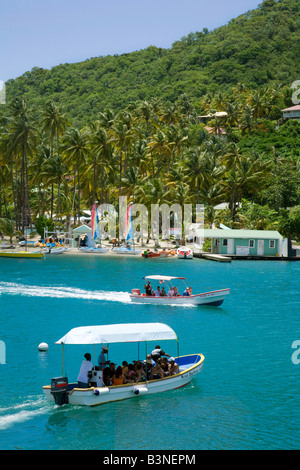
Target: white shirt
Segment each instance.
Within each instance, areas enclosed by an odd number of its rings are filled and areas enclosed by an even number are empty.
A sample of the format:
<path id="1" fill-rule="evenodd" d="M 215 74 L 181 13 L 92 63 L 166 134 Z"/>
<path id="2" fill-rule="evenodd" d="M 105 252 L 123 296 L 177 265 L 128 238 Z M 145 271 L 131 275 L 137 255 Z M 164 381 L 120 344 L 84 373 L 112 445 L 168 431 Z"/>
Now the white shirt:
<path id="1" fill-rule="evenodd" d="M 87 360 L 83 360 L 80 370 L 77 380 L 78 381 L 85 383 L 88 383 L 88 375 L 87 377 L 88 372 L 92 369 L 92 362 Z"/>

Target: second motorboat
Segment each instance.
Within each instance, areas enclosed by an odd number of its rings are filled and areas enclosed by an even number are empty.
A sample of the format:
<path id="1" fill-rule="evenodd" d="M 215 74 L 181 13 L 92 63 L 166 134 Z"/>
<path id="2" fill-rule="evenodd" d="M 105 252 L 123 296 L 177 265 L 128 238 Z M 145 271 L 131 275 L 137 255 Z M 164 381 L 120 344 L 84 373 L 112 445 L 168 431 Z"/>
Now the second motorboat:
<path id="1" fill-rule="evenodd" d="M 184 277 L 179 277 L 160 275 L 151 275 L 143 278 L 146 282 L 145 287 L 145 293 L 141 293 L 140 289 L 132 289 L 130 296 L 130 300 L 133 302 L 152 304 L 169 305 L 201 305 L 220 306 L 223 302 L 225 298 L 230 292 L 229 288 L 196 294 L 192 294 L 190 288 L 186 286 Z M 173 282 L 178 280 L 183 282 L 180 284 L 184 283 L 184 291 L 180 295 L 178 290 L 181 286 L 176 287 Z M 154 291 L 151 285 L 151 281 L 156 281 L 158 285 Z"/>

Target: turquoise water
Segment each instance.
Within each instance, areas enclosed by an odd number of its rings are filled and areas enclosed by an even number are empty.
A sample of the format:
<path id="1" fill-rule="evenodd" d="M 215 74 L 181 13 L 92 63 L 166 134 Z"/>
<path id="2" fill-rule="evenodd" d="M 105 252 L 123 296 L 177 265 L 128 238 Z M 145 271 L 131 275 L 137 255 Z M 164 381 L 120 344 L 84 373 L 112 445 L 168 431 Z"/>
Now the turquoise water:
<path id="1" fill-rule="evenodd" d="M 18 260 L 0 259 L 0 339 L 6 343 L 6 364 L 0 365 L 0 449 L 63 449 L 148 450 L 245 449 L 296 449 L 300 447 L 299 366 L 292 362 L 292 342 L 300 339 L 299 322 L 299 286 L 300 262 L 237 261 L 227 264 L 201 260 L 149 260 L 139 259 L 64 255 L 43 260 Z M 161 321 L 173 327 L 180 340 L 180 354 L 203 353 L 206 357 L 203 371 L 185 388 L 161 394 L 113 403 L 94 408 L 65 406 L 55 407 L 45 400 L 41 387 L 50 383 L 51 377 L 61 375 L 61 346 L 53 344 L 73 327 L 82 325 Z M 142 277 L 148 274 L 160 274 L 185 276 L 195 292 L 231 287 L 231 293 L 221 307 L 177 307 L 130 304 L 128 293 L 132 287 L 143 287 Z M 70 381 L 76 380 L 83 354 L 90 349 L 68 345 L 65 349 L 65 369 Z M 119 345 L 110 345 L 110 359 L 119 362 L 124 359 L 133 360 L 137 354 L 135 344 L 122 351 Z M 176 355 L 176 344 L 166 342 L 160 345 L 172 354 Z M 48 353 L 40 353 L 37 347 L 42 341 L 50 344 Z"/>

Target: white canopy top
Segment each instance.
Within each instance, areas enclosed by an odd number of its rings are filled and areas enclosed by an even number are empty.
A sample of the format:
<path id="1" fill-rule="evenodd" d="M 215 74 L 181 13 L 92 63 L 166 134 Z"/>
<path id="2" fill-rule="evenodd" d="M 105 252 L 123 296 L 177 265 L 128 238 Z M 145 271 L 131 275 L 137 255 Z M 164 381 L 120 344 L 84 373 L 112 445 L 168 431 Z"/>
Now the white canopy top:
<path id="1" fill-rule="evenodd" d="M 55 343 L 58 344 L 96 344 L 111 343 L 132 342 L 149 341 L 170 340 L 177 339 L 176 333 L 167 325 L 160 323 L 129 323 L 127 324 L 122 324 L 102 325 L 78 327 L 71 330 L 63 337 Z"/>
<path id="2" fill-rule="evenodd" d="M 176 277 L 160 275 L 152 275 L 150 276 L 146 276 L 145 279 L 157 280 L 170 281 L 176 279 L 181 279 L 185 280 L 185 278 L 183 277 Z"/>

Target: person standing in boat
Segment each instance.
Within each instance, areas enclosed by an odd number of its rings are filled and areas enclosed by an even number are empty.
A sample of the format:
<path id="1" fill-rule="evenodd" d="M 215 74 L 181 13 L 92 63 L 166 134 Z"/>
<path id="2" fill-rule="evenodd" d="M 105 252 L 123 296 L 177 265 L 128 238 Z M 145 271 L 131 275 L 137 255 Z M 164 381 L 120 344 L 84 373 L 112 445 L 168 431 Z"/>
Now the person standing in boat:
<path id="1" fill-rule="evenodd" d="M 88 372 L 92 370 L 91 354 L 87 353 L 84 356 L 85 359 L 83 360 L 77 380 L 79 389 L 80 388 L 87 388 L 89 387 L 88 382 Z"/>
<path id="2" fill-rule="evenodd" d="M 163 356 L 171 357 L 169 355 L 162 350 L 159 345 L 156 345 L 155 349 L 152 351 L 151 356 L 152 360 L 155 362 Z"/>
<path id="3" fill-rule="evenodd" d="M 149 280 L 148 280 L 146 285 L 144 286 L 146 294 L 146 296 L 152 296 L 152 287 Z"/>

